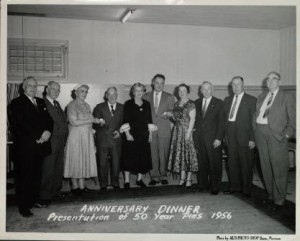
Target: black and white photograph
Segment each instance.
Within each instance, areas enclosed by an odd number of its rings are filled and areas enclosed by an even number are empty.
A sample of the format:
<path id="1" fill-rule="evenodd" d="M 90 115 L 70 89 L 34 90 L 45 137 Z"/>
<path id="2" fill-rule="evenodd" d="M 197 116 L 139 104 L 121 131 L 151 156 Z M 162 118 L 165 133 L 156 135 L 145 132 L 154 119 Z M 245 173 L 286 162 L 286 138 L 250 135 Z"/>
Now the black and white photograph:
<path id="1" fill-rule="evenodd" d="M 74 0 L 60 1 L 7 0 L 1 2 L 1 110 L 2 142 L 0 239 L 37 240 L 224 240 L 297 240 L 296 189 L 297 185 L 296 134 L 297 61 L 297 13 L 298 7 L 296 1 L 222 1 L 171 0 L 137 1 Z"/>

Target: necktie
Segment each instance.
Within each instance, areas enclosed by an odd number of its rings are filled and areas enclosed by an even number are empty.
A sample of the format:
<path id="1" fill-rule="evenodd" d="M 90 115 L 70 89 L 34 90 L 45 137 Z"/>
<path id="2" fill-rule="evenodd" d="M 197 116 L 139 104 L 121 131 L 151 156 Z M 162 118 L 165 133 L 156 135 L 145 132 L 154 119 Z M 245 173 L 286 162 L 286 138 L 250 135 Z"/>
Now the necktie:
<path id="1" fill-rule="evenodd" d="M 155 96 L 154 105 L 155 111 L 157 114 L 159 104 L 158 101 L 159 103 L 158 98 L 158 94 L 160 93 L 155 92 Z"/>
<path id="2" fill-rule="evenodd" d="M 111 105 L 111 112 L 112 116 L 113 116 L 115 112 L 114 107 L 115 106 Z"/>
<path id="3" fill-rule="evenodd" d="M 32 102 L 37 109 L 38 109 L 38 106 L 35 98 L 32 98 Z"/>
<path id="4" fill-rule="evenodd" d="M 202 108 L 202 116 L 205 117 L 206 112 L 207 108 L 206 104 L 207 106 L 207 101 L 208 100 L 204 99 L 204 104 Z"/>
<path id="5" fill-rule="evenodd" d="M 58 112 L 59 110 L 59 106 L 58 101 L 54 100 L 54 107 L 55 107 Z"/>
<path id="6" fill-rule="evenodd" d="M 237 103 L 238 99 L 238 98 L 237 94 L 231 110 L 229 117 L 229 119 L 232 119 L 234 116 L 236 109 L 235 111 Z"/>
<path id="7" fill-rule="evenodd" d="M 264 113 L 263 118 L 266 118 L 268 116 L 272 101 L 273 97 L 273 93 L 272 92 L 268 100 L 266 108 Z"/>

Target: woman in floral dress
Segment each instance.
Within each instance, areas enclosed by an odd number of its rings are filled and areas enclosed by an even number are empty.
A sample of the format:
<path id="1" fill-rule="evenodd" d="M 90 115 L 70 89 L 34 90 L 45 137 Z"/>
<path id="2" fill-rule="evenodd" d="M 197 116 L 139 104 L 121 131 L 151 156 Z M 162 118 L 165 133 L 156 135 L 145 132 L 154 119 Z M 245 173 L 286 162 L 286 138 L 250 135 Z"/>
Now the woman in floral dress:
<path id="1" fill-rule="evenodd" d="M 198 172 L 198 163 L 194 146 L 192 135 L 192 131 L 194 127 L 196 113 L 195 108 L 194 102 L 187 97 L 190 92 L 190 87 L 185 84 L 180 84 L 178 87 L 178 95 L 180 100 L 176 102 L 174 107 L 173 114 L 172 118 L 175 124 L 173 130 L 172 134 L 170 152 L 168 164 L 168 170 L 169 170 L 175 173 L 180 173 L 180 178 L 179 185 L 181 186 L 186 185 L 187 188 L 190 188 L 192 184 L 191 177 L 193 172 Z"/>

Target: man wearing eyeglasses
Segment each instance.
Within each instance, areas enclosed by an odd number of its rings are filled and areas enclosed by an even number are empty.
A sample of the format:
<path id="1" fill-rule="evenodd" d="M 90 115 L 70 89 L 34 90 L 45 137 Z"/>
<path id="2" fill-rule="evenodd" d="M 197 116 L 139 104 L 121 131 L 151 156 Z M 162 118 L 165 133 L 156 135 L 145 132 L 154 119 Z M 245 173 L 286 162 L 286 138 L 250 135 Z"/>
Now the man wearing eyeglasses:
<path id="1" fill-rule="evenodd" d="M 282 91 L 279 86 L 280 80 L 281 79 L 280 74 L 271 71 L 267 76 L 265 80 L 269 91 L 260 95 L 257 99 L 255 120 L 256 120 L 255 136 L 259 153 L 263 177 L 268 197 L 264 202 L 267 203 L 274 203 L 274 210 L 278 210 L 284 205 L 287 189 L 287 184 L 289 164 L 288 145 L 289 138 L 293 137 L 295 133 L 296 117 L 295 100 L 293 96 Z"/>

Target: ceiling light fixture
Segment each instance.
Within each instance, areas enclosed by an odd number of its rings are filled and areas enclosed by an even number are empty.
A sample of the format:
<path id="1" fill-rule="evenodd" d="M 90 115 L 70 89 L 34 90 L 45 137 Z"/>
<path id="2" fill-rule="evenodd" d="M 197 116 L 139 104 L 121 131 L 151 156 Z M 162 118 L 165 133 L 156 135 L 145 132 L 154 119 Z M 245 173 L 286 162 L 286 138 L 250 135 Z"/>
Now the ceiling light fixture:
<path id="1" fill-rule="evenodd" d="M 124 23 L 130 18 L 130 16 L 134 13 L 135 9 L 127 9 L 123 15 L 120 20 L 123 24 Z"/>

